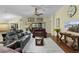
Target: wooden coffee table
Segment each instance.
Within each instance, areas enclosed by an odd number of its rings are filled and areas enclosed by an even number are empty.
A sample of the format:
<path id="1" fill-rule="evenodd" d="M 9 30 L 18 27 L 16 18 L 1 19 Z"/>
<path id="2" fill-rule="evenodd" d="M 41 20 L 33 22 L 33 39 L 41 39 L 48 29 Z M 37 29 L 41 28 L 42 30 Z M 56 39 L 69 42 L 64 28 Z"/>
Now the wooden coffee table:
<path id="1" fill-rule="evenodd" d="M 43 46 L 44 44 L 44 38 L 42 37 L 35 37 L 35 42 L 36 46 Z"/>

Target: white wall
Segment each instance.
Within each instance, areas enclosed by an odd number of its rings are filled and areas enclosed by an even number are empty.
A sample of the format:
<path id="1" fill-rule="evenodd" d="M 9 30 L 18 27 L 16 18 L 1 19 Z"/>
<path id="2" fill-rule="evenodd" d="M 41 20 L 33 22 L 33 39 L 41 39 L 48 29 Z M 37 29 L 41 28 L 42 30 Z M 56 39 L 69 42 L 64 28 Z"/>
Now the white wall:
<path id="1" fill-rule="evenodd" d="M 44 20 L 47 33 L 51 33 L 51 18 L 49 17 L 45 17 Z"/>

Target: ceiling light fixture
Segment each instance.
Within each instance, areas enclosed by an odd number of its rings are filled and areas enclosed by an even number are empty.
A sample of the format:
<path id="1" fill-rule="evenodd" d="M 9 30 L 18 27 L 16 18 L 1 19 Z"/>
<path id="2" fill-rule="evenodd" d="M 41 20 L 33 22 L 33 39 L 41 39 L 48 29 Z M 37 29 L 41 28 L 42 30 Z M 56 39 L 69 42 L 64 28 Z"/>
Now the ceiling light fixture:
<path id="1" fill-rule="evenodd" d="M 43 13 L 39 12 L 38 13 L 39 9 L 37 8 L 35 8 L 35 15 L 38 16 L 43 15 Z"/>

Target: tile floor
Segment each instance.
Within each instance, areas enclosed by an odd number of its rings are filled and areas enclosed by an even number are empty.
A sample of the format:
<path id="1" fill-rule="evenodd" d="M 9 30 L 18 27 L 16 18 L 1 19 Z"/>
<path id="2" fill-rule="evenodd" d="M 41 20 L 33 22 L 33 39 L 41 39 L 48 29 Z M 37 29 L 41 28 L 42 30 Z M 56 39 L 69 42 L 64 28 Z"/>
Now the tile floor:
<path id="1" fill-rule="evenodd" d="M 64 53 L 64 52 L 53 40 L 49 37 L 44 39 L 44 46 L 36 46 L 35 43 L 35 38 L 33 38 L 31 37 L 30 41 L 27 43 L 23 50 L 23 53 Z"/>

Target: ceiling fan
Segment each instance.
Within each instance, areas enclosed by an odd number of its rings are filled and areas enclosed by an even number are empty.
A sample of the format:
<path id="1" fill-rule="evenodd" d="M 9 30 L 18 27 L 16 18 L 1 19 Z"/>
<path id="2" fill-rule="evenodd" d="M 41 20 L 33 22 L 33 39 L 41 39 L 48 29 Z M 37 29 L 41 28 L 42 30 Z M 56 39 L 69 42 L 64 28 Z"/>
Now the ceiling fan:
<path id="1" fill-rule="evenodd" d="M 35 15 L 38 16 L 43 15 L 43 13 L 37 12 L 40 10 L 37 8 L 35 8 Z"/>

